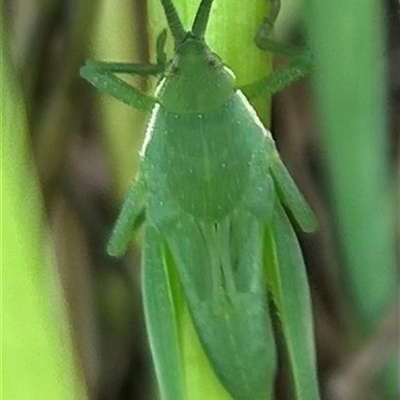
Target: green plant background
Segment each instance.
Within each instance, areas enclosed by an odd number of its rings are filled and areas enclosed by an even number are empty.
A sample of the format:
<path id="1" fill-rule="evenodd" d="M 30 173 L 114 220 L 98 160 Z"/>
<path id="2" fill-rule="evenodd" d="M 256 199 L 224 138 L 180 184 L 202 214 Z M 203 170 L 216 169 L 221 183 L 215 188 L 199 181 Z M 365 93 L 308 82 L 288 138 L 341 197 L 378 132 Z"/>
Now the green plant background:
<path id="1" fill-rule="evenodd" d="M 1 72 L 2 300 L 2 394 L 4 399 L 156 399 L 156 387 L 144 331 L 139 284 L 139 240 L 125 260 L 110 260 L 103 250 L 127 185 L 135 173 L 147 117 L 124 105 L 99 95 L 77 76 L 84 58 L 119 61 L 142 61 L 153 58 L 154 39 L 165 26 L 157 0 L 74 0 L 7 0 L 2 3 Z M 268 98 L 255 105 L 267 126 L 271 126 L 282 156 L 318 216 L 321 227 L 317 233 L 300 238 L 308 269 L 313 299 L 319 376 L 323 399 L 394 399 L 397 395 L 396 249 L 397 233 L 396 197 L 397 193 L 396 149 L 400 126 L 394 78 L 400 67 L 393 54 L 399 51 L 398 3 L 369 0 L 362 2 L 304 0 L 300 3 L 284 0 L 275 36 L 283 41 L 307 42 L 314 56 L 315 72 L 310 80 L 296 84 L 273 99 L 272 114 Z M 236 73 L 240 83 L 247 83 L 271 70 L 271 60 L 252 46 L 251 36 L 268 9 L 267 2 L 257 1 L 215 0 L 208 41 Z M 229 398 L 213 383 L 208 390 L 203 381 L 212 382 L 213 376 L 198 378 L 207 372 L 207 363 L 196 348 L 196 336 L 187 328 L 188 351 L 193 353 L 193 399 Z M 276 399 L 290 399 L 287 373 L 283 364 L 276 385 Z M 185 23 L 189 24 L 198 1 L 175 1 Z M 135 84 L 148 89 L 155 84 L 134 79 Z"/>

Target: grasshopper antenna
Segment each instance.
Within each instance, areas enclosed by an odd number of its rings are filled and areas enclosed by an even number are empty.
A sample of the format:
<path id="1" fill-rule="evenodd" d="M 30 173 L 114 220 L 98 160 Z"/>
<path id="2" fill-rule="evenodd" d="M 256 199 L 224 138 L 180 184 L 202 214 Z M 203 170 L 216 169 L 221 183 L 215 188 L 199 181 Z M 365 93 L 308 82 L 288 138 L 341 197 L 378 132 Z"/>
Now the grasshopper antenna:
<path id="1" fill-rule="evenodd" d="M 186 32 L 183 27 L 182 23 L 177 13 L 176 9 L 171 0 L 161 0 L 162 7 L 163 7 L 166 18 L 173 37 L 174 41 L 175 48 L 182 42 L 186 34 Z"/>
<path id="2" fill-rule="evenodd" d="M 194 36 L 200 39 L 204 38 L 205 33 L 213 0 L 202 0 L 195 17 L 192 28 L 192 32 Z"/>

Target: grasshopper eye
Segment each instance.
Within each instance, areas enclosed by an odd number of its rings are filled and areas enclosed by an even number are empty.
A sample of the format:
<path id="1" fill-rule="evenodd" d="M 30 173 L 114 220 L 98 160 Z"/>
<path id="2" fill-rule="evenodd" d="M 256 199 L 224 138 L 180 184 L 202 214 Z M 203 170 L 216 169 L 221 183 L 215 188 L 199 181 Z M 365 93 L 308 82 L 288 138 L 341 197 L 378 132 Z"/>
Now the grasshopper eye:
<path id="1" fill-rule="evenodd" d="M 171 67 L 170 71 L 172 75 L 177 75 L 179 73 L 180 69 L 177 65 L 173 64 Z"/>
<path id="2" fill-rule="evenodd" d="M 168 66 L 166 70 L 166 76 L 171 77 L 173 77 L 179 74 L 180 70 L 180 69 L 176 62 L 175 61 L 171 61 Z"/>
<path id="3" fill-rule="evenodd" d="M 214 53 L 211 53 L 208 60 L 208 65 L 212 68 L 217 68 L 223 64 L 222 61 L 221 57 Z"/>

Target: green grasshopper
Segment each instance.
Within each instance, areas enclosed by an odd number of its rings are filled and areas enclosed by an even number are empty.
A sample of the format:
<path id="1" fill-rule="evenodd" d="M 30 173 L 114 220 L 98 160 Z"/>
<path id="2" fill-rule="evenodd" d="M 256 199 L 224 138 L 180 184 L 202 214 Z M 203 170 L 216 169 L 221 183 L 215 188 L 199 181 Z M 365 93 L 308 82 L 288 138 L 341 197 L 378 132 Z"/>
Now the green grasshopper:
<path id="1" fill-rule="evenodd" d="M 80 74 L 101 91 L 140 110 L 151 113 L 142 149 L 139 172 L 128 190 L 126 199 L 107 248 L 109 255 L 120 256 L 125 253 L 137 228 L 146 220 L 146 229 L 143 262 L 143 295 L 148 333 L 162 393 L 164 400 L 185 400 L 183 389 L 177 385 L 162 383 L 178 381 L 182 373 L 173 289 L 169 283 L 170 275 L 177 271 L 199 339 L 216 374 L 233 398 L 240 400 L 262 399 L 268 391 L 270 397 L 276 370 L 276 353 L 268 300 L 271 296 L 282 319 L 283 332 L 287 339 L 291 361 L 297 364 L 302 351 L 296 348 L 295 330 L 311 324 L 307 290 L 299 298 L 305 305 L 304 321 L 289 317 L 284 293 L 288 280 L 281 283 L 278 267 L 284 259 L 295 268 L 304 268 L 295 237 L 282 206 L 286 207 L 304 231 L 313 231 L 316 225 L 315 217 L 280 159 L 270 132 L 264 127 L 247 99 L 276 91 L 305 74 L 308 67 L 308 59 L 301 56 L 271 76 L 241 88 L 236 87 L 234 75 L 208 47 L 204 37 L 213 0 L 202 0 L 190 31 L 185 31 L 171 0 L 161 0 L 174 43 L 174 54 L 168 62 L 164 49 L 166 34 L 162 32 L 157 41 L 157 64 L 124 64 L 87 61 Z M 116 75 L 122 73 L 161 77 L 155 92 L 150 96 L 129 85 Z M 258 32 L 256 43 L 264 50 L 281 50 L 268 37 L 279 10 L 279 1 L 273 0 L 271 11 Z M 302 385 L 310 384 L 295 372 L 296 395 L 302 399 Z M 307 400 L 317 399 L 316 389 L 309 389 Z M 294 246 L 294 258 L 288 259 L 286 246 Z M 300 269 L 300 281 L 305 283 L 303 273 Z M 294 51 L 283 49 L 286 54 L 293 55 Z M 271 290 L 266 290 L 265 275 Z M 306 341 L 311 336 L 307 326 Z"/>

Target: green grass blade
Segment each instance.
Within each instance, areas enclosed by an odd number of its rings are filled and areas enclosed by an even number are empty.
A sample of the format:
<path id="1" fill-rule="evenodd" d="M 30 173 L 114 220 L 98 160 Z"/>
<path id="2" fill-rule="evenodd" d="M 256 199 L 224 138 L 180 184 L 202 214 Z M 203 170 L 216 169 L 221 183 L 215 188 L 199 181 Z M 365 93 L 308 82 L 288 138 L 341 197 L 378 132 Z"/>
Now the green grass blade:
<path id="1" fill-rule="evenodd" d="M 2 398 L 7 399 L 29 400 L 34 399 L 81 400 L 86 398 L 81 377 L 74 363 L 73 350 L 61 296 L 61 288 L 56 275 L 56 267 L 49 243 L 44 240 L 48 238 L 44 219 L 43 206 L 29 148 L 27 126 L 24 104 L 5 48 L 6 44 L 3 32 L 1 32 L 0 54 L 1 84 L 1 111 L 0 115 L 1 137 L 1 222 L 2 226 L 1 241 L 2 263 L 1 267 L 2 357 Z"/>
<path id="2" fill-rule="evenodd" d="M 324 3 L 317 0 L 304 0 L 306 15 L 315 65 L 314 86 L 318 119 L 330 182 L 330 190 L 340 249 L 343 259 L 343 286 L 355 312 L 361 337 L 367 337 L 396 302 L 398 278 L 397 273 L 396 246 L 395 171 L 390 171 L 389 166 L 386 77 L 384 33 L 386 29 L 383 14 L 383 2 L 368 0 L 361 2 L 342 0 Z M 384 379 L 391 388 L 398 387 L 398 366 L 395 361 Z M 391 397 L 397 397 L 397 390 L 392 390 Z"/>
<path id="3" fill-rule="evenodd" d="M 286 215 L 281 206 L 279 205 L 274 216 L 272 224 L 267 230 L 265 236 L 265 260 L 267 281 L 276 307 L 282 333 L 285 341 L 291 368 L 295 394 L 297 400 L 319 400 L 318 381 L 317 383 L 312 314 L 309 290 L 304 263 L 296 236 Z"/>
<path id="4" fill-rule="evenodd" d="M 396 269 L 395 228 L 396 212 L 389 196 L 395 193 L 395 188 L 389 188 L 394 175 L 389 172 L 388 155 L 386 80 L 384 73 L 383 3 L 373 0 L 366 0 L 362 2 L 342 0 L 327 3 L 316 0 L 304 0 L 315 66 L 314 84 L 318 117 L 330 180 L 330 188 L 345 265 L 345 285 L 355 308 L 368 330 L 373 328 L 396 297 L 397 274 Z"/>

